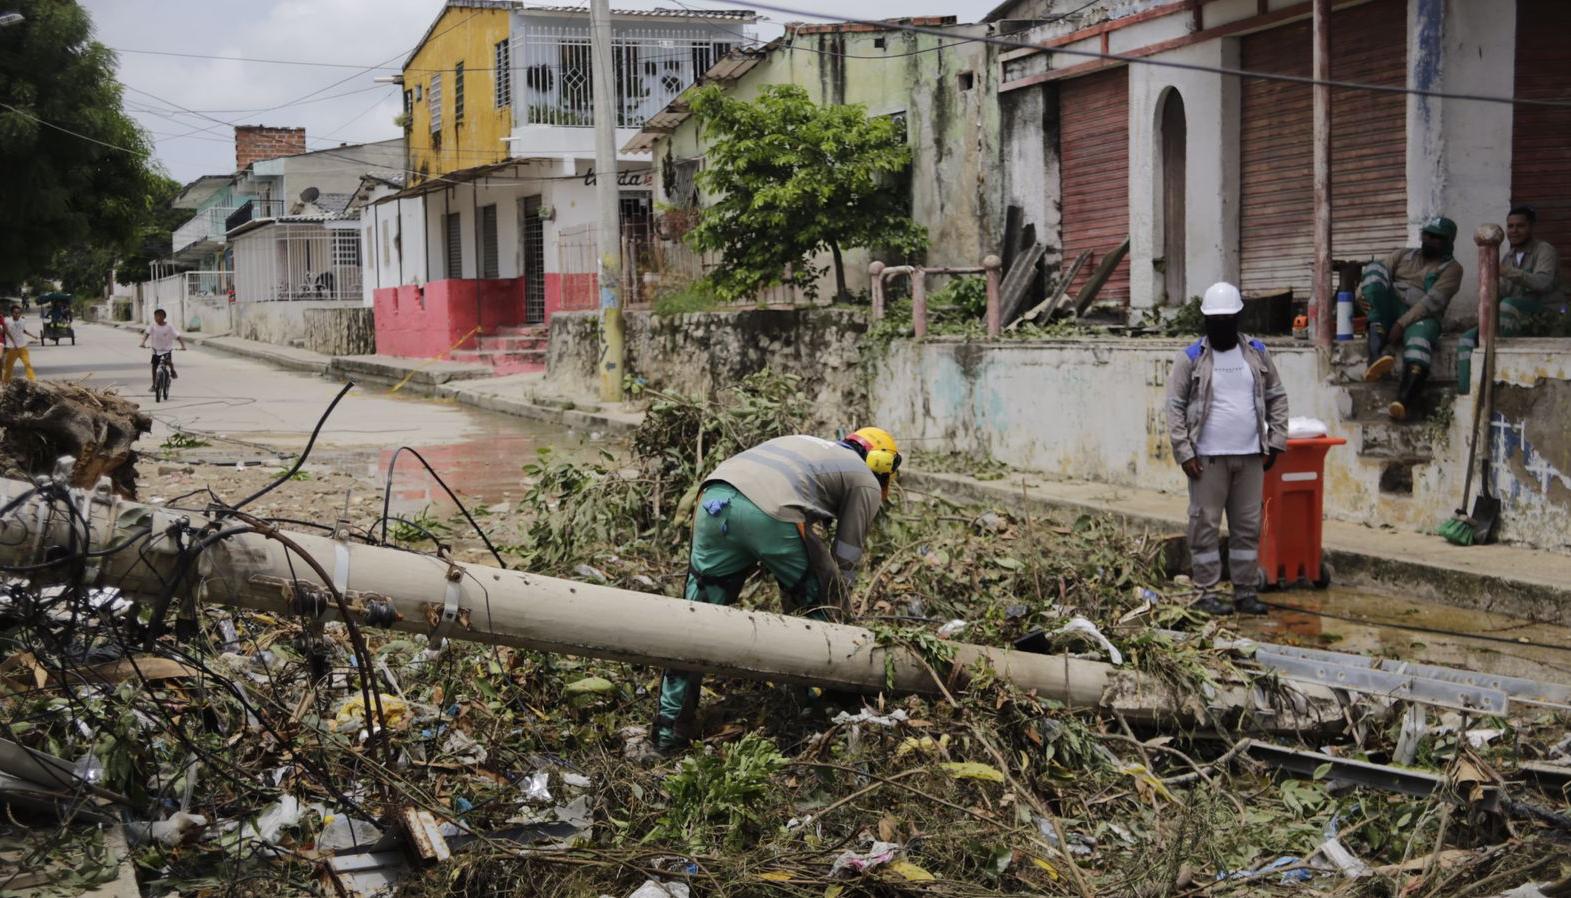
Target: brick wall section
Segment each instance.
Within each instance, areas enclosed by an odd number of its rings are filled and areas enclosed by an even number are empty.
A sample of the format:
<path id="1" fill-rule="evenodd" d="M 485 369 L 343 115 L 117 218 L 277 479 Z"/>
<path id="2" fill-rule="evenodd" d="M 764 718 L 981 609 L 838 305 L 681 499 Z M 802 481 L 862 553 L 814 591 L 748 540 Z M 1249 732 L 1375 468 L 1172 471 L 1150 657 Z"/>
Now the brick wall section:
<path id="1" fill-rule="evenodd" d="M 234 137 L 237 171 L 244 170 L 254 162 L 306 152 L 306 132 L 304 128 L 287 128 L 254 125 L 256 126 L 235 126 Z"/>

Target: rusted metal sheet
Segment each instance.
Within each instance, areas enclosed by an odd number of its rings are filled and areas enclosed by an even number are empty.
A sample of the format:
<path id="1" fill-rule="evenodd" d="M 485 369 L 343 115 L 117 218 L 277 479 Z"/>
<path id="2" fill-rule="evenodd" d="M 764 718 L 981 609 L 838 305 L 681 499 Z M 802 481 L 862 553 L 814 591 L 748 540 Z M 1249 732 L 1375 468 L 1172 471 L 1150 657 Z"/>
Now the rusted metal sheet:
<path id="1" fill-rule="evenodd" d="M 1128 154 L 1128 68 L 1121 67 L 1066 81 L 1059 87 L 1060 119 L 1060 155 L 1063 255 L 1064 259 L 1090 249 L 1092 266 L 1118 247 L 1129 233 Z M 1122 261 L 1099 293 L 1099 299 L 1129 304 L 1129 260 Z M 1076 292 L 1089 274 L 1090 268 L 1068 287 Z"/>
<path id="2" fill-rule="evenodd" d="M 1247 290 L 1263 291 L 1291 287 L 1299 297 L 1310 296 L 1314 255 L 1312 89 L 1309 85 L 1246 79 L 1243 88 L 1241 132 L 1241 286 Z M 1407 242 L 1405 98 L 1399 94 L 1333 89 L 1331 132 L 1332 254 L 1338 258 L 1366 258 L 1394 250 Z M 1403 86 L 1406 75 L 1406 4 L 1401 0 L 1381 0 L 1331 13 L 1331 78 L 1383 85 Z M 1312 73 L 1312 23 L 1304 21 L 1245 36 L 1241 42 L 1241 68 L 1309 77 Z"/>
<path id="3" fill-rule="evenodd" d="M 1571 108 L 1517 105 L 1514 109 L 1512 136 L 1512 202 L 1534 205 L 1537 213 L 1535 236 L 1551 243 L 1560 251 L 1563 272 L 1571 267 Z M 1571 66 L 1565 62 L 1564 37 L 1571 28 L 1571 5 L 1561 0 L 1518 0 L 1514 95 L 1524 99 L 1562 100 L 1571 95 Z"/>

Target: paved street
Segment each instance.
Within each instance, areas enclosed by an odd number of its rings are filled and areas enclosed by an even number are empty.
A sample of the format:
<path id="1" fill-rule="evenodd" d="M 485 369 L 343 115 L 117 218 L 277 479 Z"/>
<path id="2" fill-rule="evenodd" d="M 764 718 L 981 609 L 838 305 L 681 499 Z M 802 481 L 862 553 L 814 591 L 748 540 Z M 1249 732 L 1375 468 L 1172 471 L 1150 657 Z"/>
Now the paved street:
<path id="1" fill-rule="evenodd" d="M 198 347 L 188 342 L 188 351 L 175 351 L 175 363 L 180 376 L 173 384 L 169 402 L 154 404 L 150 388 L 150 351 L 139 347 L 140 333 L 86 324 L 77 326 L 78 344 L 32 346 L 31 355 L 39 378 L 76 380 L 98 387 L 111 387 L 140 404 L 157 422 L 150 441 L 159 443 L 174 429 L 236 439 L 285 450 L 299 449 L 341 385 L 329 380 Z M 384 386 L 356 387 L 340 404 L 324 428 L 319 446 L 346 448 L 449 444 L 506 432 L 516 422 L 434 401 L 392 396 Z M 29 319 L 30 329 L 38 327 L 36 318 Z"/>

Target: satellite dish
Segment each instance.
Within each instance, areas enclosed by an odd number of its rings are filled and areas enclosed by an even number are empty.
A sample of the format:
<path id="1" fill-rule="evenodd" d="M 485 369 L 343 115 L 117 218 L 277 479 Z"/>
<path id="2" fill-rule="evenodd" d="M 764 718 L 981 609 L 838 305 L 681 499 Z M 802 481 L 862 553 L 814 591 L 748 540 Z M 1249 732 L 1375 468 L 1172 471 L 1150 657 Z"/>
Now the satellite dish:
<path id="1" fill-rule="evenodd" d="M 304 189 L 300 194 L 301 201 L 307 203 L 311 203 L 318 199 L 320 192 L 318 188 L 312 186 Z"/>

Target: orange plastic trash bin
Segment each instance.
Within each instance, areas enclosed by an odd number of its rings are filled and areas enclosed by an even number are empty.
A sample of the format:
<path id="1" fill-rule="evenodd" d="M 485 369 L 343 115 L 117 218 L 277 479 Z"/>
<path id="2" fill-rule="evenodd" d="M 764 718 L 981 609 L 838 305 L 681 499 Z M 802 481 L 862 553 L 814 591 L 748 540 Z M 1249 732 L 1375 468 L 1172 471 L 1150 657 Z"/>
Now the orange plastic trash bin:
<path id="1" fill-rule="evenodd" d="M 1326 588 L 1331 582 L 1331 569 L 1323 562 L 1322 549 L 1324 481 L 1324 460 L 1329 448 L 1347 443 L 1344 438 L 1325 436 L 1288 440 L 1286 450 L 1264 478 L 1262 528 L 1259 549 L 1261 586 L 1281 588 L 1305 581 L 1317 588 Z"/>

